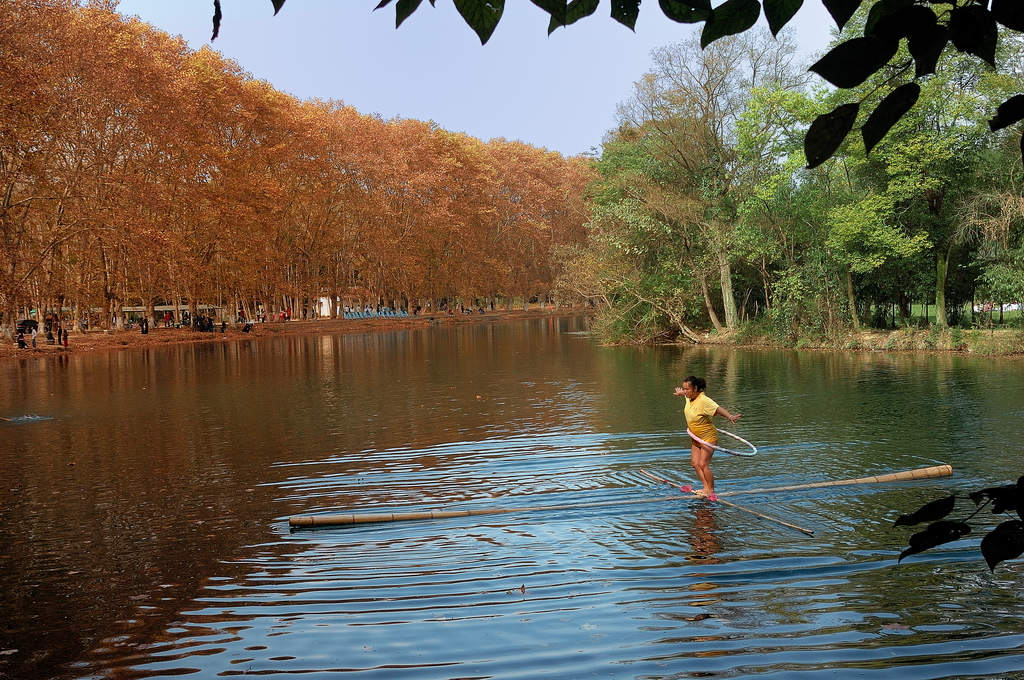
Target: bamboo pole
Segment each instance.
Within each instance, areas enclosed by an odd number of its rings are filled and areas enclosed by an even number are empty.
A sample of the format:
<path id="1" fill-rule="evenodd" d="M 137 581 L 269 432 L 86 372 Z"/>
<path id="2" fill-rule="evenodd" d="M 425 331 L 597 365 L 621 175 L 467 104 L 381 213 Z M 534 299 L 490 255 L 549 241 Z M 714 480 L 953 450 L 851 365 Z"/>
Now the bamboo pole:
<path id="1" fill-rule="evenodd" d="M 778 524 L 782 526 L 796 530 L 809 536 L 813 536 L 814 531 L 760 512 L 753 509 L 723 500 L 719 496 L 717 502 L 722 504 L 758 517 Z M 639 471 L 650 478 L 662 483 L 674 486 L 679 486 L 672 481 L 658 477 L 642 469 Z"/>
<path id="2" fill-rule="evenodd" d="M 460 510 L 439 510 L 381 513 L 355 513 L 351 512 L 295 515 L 289 518 L 289 526 L 296 528 L 347 525 L 368 523 L 435 519 L 573 509 L 661 502 L 680 499 L 677 495 L 664 497 L 600 501 L 585 503 L 548 505 L 506 508 L 487 508 Z M 788 486 L 736 491 L 719 494 L 720 502 L 723 495 L 734 495 L 806 489 L 854 484 L 908 481 L 945 476 L 952 474 L 952 466 L 943 465 L 870 477 Z M 742 508 L 747 511 L 754 513 L 750 509 Z"/>
<path id="3" fill-rule="evenodd" d="M 760 488 L 731 491 L 718 494 L 719 497 L 788 491 L 859 484 L 880 483 L 910 481 L 948 476 L 952 475 L 952 467 L 947 464 L 875 476 L 786 486 Z"/>
<path id="4" fill-rule="evenodd" d="M 586 508 L 608 506 L 662 502 L 679 499 L 675 495 L 653 498 L 629 499 L 566 504 L 504 508 L 488 508 L 457 510 L 437 510 L 387 513 L 340 513 L 296 515 L 288 519 L 291 527 L 305 527 L 416 520 L 438 519 L 455 517 L 476 516 Z"/>

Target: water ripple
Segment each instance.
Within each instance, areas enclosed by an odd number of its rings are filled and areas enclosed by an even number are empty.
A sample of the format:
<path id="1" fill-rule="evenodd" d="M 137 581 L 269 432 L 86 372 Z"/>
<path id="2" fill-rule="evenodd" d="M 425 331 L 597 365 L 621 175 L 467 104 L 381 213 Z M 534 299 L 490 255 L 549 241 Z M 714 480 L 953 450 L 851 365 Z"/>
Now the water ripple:
<path id="1" fill-rule="evenodd" d="M 710 675 L 784 677 L 881 677 L 895 669 L 908 677 L 942 677 L 954 668 L 980 676 L 1022 667 L 1024 636 L 1011 634 L 1019 607 L 981 623 L 965 607 L 935 608 L 925 604 L 965 589 L 977 560 L 972 548 L 957 545 L 896 569 L 896 550 L 870 550 L 850 533 L 864 530 L 860 507 L 876 494 L 863 487 L 837 487 L 811 494 L 795 494 L 772 512 L 818 522 L 825 536 L 815 543 L 724 507 L 679 500 L 420 523 L 380 524 L 282 534 L 279 549 L 245 561 L 246 578 L 209 582 L 162 645 L 152 647 L 133 669 L 139 676 L 187 673 L 205 656 L 231 659 L 218 675 L 323 676 L 343 672 L 371 678 L 410 674 L 418 678 L 485 677 L 690 677 Z M 636 458 L 679 464 L 660 436 L 632 433 L 615 437 L 566 433 L 376 451 L 357 474 L 339 471 L 353 459 L 343 456 L 278 466 L 293 473 L 275 483 L 281 501 L 323 507 L 333 499 L 358 498 L 361 506 L 392 511 L 432 505 L 451 507 L 627 501 L 666 492 L 639 474 Z M 774 480 L 761 473 L 732 483 L 756 488 Z M 441 470 L 415 461 L 452 456 Z M 904 590 L 918 588 L 919 606 L 907 602 Z M 754 496 L 748 503 L 765 505 L 767 498 Z"/>
<path id="2" fill-rule="evenodd" d="M 1014 560 L 990 573 L 977 553 L 981 532 L 896 564 L 910 531 L 891 526 L 896 516 L 934 498 L 999 479 L 1019 464 L 1020 369 L 980 361 L 740 351 L 718 348 L 601 348 L 560 331 L 583 329 L 546 318 L 537 322 L 389 335 L 296 338 L 79 358 L 0 381 L 4 411 L 60 414 L 30 427 L 5 427 L 0 459 L 5 494 L 0 495 L 0 584 L 7 595 L 0 611 L 0 675 L 54 680 L 236 675 L 440 679 L 765 677 L 769 678 L 1020 677 L 1024 670 L 1024 569 Z M 852 486 L 740 497 L 739 504 L 815 530 L 811 538 L 725 505 L 698 501 L 640 475 L 644 468 L 674 479 L 693 476 L 672 386 L 686 374 L 706 375 L 720 402 L 744 411 L 741 433 L 761 448 L 756 459 L 715 456 L 719 492 L 853 477 L 949 461 L 958 476 L 901 485 Z M 290 531 L 287 517 L 306 512 L 452 509 L 513 509 L 507 514 Z"/>

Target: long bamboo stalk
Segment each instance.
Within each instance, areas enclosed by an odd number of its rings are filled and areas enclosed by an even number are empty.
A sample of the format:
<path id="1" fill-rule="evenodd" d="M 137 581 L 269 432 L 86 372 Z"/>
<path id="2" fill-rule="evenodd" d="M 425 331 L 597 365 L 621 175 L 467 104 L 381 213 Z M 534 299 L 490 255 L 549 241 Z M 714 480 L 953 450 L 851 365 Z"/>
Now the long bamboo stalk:
<path id="1" fill-rule="evenodd" d="M 565 504 L 504 508 L 488 508 L 457 510 L 438 510 L 388 513 L 340 513 L 295 515 L 288 520 L 291 527 L 306 527 L 414 520 L 439 519 L 445 518 L 559 510 L 660 502 L 679 499 L 677 496 L 664 496 L 655 498 L 628 499 Z"/>
<path id="2" fill-rule="evenodd" d="M 505 508 L 487 508 L 460 510 L 440 510 L 382 513 L 356 513 L 352 512 L 294 515 L 289 520 L 290 526 L 296 528 L 361 524 L 366 523 L 436 519 L 448 518 L 573 509 L 661 502 L 679 500 L 679 496 L 661 496 L 663 497 L 598 501 L 586 503 L 548 505 Z M 909 481 L 950 475 L 953 469 L 948 464 L 933 467 L 869 477 L 778 487 L 735 491 L 718 494 L 721 502 L 721 496 L 807 489 L 855 484 Z"/>
<path id="3" fill-rule="evenodd" d="M 718 497 L 800 490 L 827 487 L 861 484 L 910 481 L 948 476 L 952 475 L 952 467 L 947 464 L 875 476 L 851 479 L 830 481 L 784 486 L 738 490 L 719 493 Z"/>
<path id="4" fill-rule="evenodd" d="M 807 529 L 780 519 L 760 512 L 747 507 L 726 501 L 718 497 L 717 502 L 722 504 L 758 517 L 778 524 L 785 527 L 790 528 L 810 536 L 814 534 L 813 530 Z M 678 486 L 677 484 L 664 478 L 659 477 L 641 469 L 640 472 L 650 478 L 662 483 L 674 486 Z"/>

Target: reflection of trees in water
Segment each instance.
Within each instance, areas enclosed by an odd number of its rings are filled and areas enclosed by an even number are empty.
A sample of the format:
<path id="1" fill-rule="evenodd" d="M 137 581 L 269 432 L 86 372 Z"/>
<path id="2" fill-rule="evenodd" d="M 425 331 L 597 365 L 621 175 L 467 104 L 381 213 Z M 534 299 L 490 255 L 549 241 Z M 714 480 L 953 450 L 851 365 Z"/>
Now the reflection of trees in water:
<path id="1" fill-rule="evenodd" d="M 132 650 L 169 638 L 165 631 L 202 590 L 208 576 L 243 578 L 249 568 L 224 560 L 249 544 L 263 544 L 273 537 L 265 522 L 267 490 L 260 486 L 269 462 L 254 454 L 246 430 L 227 436 L 246 408 L 219 369 L 225 346 L 182 346 L 169 352 L 145 351 L 101 354 L 39 363 L 19 395 L 56 415 L 42 427 L 7 428 L 8 441 L 0 465 L 7 475 L 4 486 L 12 492 L 0 499 L 0 562 L 0 589 L 9 595 L 0 605 L 0 647 L 17 651 L 0 658 L 0 678 L 76 677 L 98 667 L 112 674 Z M 194 399 L 190 384 L 202 380 L 209 384 L 203 399 Z"/>
<path id="2" fill-rule="evenodd" d="M 147 645 L 200 634 L 196 616 L 183 615 L 213 577 L 220 583 L 243 583 L 250 569 L 243 559 L 258 545 L 262 553 L 284 551 L 268 519 L 302 509 L 311 494 L 322 493 L 325 504 L 343 507 L 404 497 L 423 502 L 423 489 L 396 487 L 396 471 L 445 469 L 445 487 L 477 497 L 482 495 L 480 470 L 464 471 L 467 456 L 484 462 L 498 450 L 481 453 L 467 444 L 418 453 L 417 443 L 483 440 L 496 423 L 514 432 L 566 426 L 578 413 L 558 407 L 581 374 L 589 374 L 592 352 L 561 352 L 562 332 L 580 327 L 582 319 L 546 317 L 520 322 L 361 335 L 301 336 L 59 357 L 26 370 L 6 370 L 0 400 L 36 404 L 40 414 L 55 413 L 56 419 L 30 427 L 6 426 L 0 460 L 5 492 L 0 498 L 0 589 L 9 595 L 0 605 L 0 650 L 19 650 L 0 657 L 0 677 L 22 678 L 85 674 L 87 668 L 113 674 L 127 664 L 145 661 Z M 332 461 L 310 475 L 314 489 L 281 490 L 267 483 L 301 475 L 280 462 Z M 368 472 L 378 473 L 379 485 L 332 483 L 331 478 L 356 479 Z M 410 451 L 374 457 L 369 452 Z M 220 623 L 214 614 L 202 625 Z"/>

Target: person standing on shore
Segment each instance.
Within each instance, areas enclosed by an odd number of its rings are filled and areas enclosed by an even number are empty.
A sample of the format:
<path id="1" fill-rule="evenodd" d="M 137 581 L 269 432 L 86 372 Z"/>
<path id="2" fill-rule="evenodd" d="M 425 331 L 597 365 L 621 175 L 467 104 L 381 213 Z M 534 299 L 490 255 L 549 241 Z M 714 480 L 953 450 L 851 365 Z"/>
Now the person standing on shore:
<path id="1" fill-rule="evenodd" d="M 684 412 L 688 432 L 691 436 L 691 464 L 703 486 L 693 493 L 713 501 L 717 499 L 714 486 L 714 479 L 710 466 L 714 449 L 710 446 L 718 443 L 718 432 L 712 421 L 714 416 L 719 415 L 734 423 L 741 417 L 740 413 L 732 414 L 705 394 L 706 382 L 702 377 L 690 376 L 684 379 L 681 387 L 675 387 L 674 396 L 684 396 L 686 400 Z"/>

